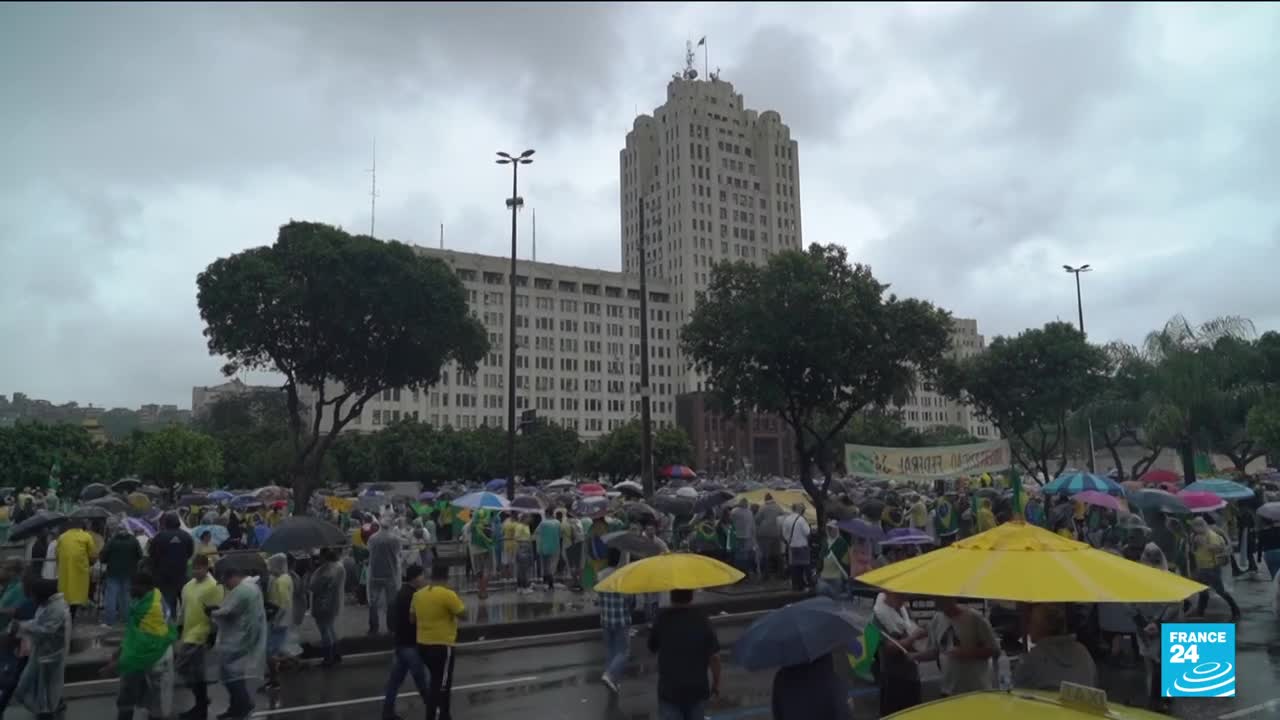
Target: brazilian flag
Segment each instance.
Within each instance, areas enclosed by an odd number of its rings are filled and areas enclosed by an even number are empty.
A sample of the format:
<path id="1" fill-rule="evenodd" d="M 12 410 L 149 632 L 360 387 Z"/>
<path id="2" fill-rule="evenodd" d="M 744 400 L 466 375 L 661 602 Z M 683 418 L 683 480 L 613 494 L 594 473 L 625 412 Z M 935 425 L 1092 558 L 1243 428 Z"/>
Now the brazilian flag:
<path id="1" fill-rule="evenodd" d="M 121 647 L 119 661 L 120 675 L 145 672 L 161 659 L 177 637 L 176 628 L 168 623 L 159 591 L 154 589 L 132 603 L 129 609 L 128 623 Z"/>
<path id="2" fill-rule="evenodd" d="M 878 649 L 882 640 L 881 632 L 875 622 L 868 622 L 859 638 L 850 645 L 847 651 L 850 667 L 854 674 L 867 681 L 873 681 L 873 674 L 872 669 Z"/>

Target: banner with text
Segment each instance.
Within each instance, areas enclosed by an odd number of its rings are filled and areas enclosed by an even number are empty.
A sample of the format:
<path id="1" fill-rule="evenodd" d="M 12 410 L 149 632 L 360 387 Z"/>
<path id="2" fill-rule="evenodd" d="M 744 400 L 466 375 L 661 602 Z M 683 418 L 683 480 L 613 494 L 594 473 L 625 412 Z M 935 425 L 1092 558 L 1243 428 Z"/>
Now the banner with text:
<path id="1" fill-rule="evenodd" d="M 1007 440 L 951 446 L 911 448 L 887 447 L 847 444 L 845 451 L 846 469 L 849 475 L 904 480 L 928 480 L 1002 472 L 1011 468 L 1011 454 Z"/>

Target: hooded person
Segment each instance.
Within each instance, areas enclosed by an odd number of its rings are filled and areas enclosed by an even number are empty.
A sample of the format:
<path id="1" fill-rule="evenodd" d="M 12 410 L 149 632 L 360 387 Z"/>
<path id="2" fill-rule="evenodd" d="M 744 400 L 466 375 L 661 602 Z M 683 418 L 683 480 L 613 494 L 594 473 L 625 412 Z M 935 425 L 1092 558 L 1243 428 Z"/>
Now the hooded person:
<path id="1" fill-rule="evenodd" d="M 293 615 L 294 589 L 293 579 L 288 567 L 287 556 L 281 552 L 268 558 L 267 563 L 269 578 L 266 585 L 266 607 L 268 611 L 268 635 L 266 648 L 269 678 L 267 685 L 268 689 L 279 689 L 278 677 L 279 663 L 288 657 L 287 647 Z"/>
<path id="2" fill-rule="evenodd" d="M 1170 700 L 1162 697 L 1161 670 L 1160 666 L 1162 653 L 1160 631 L 1164 623 L 1177 622 L 1181 613 L 1181 603 L 1143 603 L 1131 605 L 1137 640 L 1147 674 L 1148 702 L 1152 710 L 1166 711 Z M 1139 561 L 1149 567 L 1168 572 L 1169 567 L 1164 551 L 1153 541 L 1145 546 Z"/>
<path id="3" fill-rule="evenodd" d="M 33 619 L 18 623 L 18 635 L 29 648 L 29 659 L 20 676 L 13 696 L 40 720 L 51 720 L 60 713 L 65 714 L 65 702 L 63 693 L 66 662 L 69 649 L 72 625 L 69 608 L 61 593 L 57 593 L 57 582 L 49 579 L 34 579 L 31 583 L 32 598 L 37 607 Z"/>
<path id="4" fill-rule="evenodd" d="M 1032 605 L 1028 630 L 1034 647 L 1024 655 L 1013 673 L 1013 686 L 1021 689 L 1057 691 L 1064 681 L 1096 688 L 1098 679 L 1096 666 L 1087 648 L 1068 629 L 1067 618 L 1063 605 L 1044 603 Z"/>
<path id="5" fill-rule="evenodd" d="M 250 681 L 260 680 L 263 676 L 266 652 L 267 626 L 263 597 L 257 583 L 247 581 L 241 568 L 232 567 L 226 571 L 224 581 L 227 590 L 222 605 L 210 614 L 218 629 L 215 647 L 220 661 L 220 675 L 230 697 L 230 703 L 225 716 L 229 720 L 244 720 L 252 715 L 254 708 L 247 686 Z"/>
<path id="6" fill-rule="evenodd" d="M 992 509 L 990 498 L 980 498 L 976 515 L 977 532 L 981 533 L 995 528 L 997 524 L 995 515 Z"/>
<path id="7" fill-rule="evenodd" d="M 1204 517 L 1195 517 L 1190 524 L 1190 547 L 1195 569 L 1193 579 L 1207 586 L 1230 606 L 1232 623 L 1239 620 L 1241 612 L 1235 600 L 1225 587 L 1223 573 L 1230 556 L 1230 544 L 1226 537 L 1215 527 L 1211 527 Z M 1199 594 L 1196 615 L 1203 616 L 1206 612 L 1209 599 L 1209 589 Z"/>

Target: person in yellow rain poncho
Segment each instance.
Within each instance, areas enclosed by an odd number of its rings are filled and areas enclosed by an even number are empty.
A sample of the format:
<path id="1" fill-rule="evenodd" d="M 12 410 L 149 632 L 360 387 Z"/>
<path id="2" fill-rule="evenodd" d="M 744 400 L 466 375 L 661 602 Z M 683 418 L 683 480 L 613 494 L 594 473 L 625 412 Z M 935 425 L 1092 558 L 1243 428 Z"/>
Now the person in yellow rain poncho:
<path id="1" fill-rule="evenodd" d="M 58 538 L 56 552 L 58 579 L 58 590 L 70 608 L 71 614 L 74 618 L 79 607 L 88 603 L 90 584 L 90 567 L 97 554 L 96 547 L 92 535 L 84 529 L 83 521 L 74 519 L 68 521 L 67 528 Z"/>
<path id="2" fill-rule="evenodd" d="M 909 527 L 928 533 L 930 529 L 930 519 L 927 506 L 923 499 L 916 497 L 915 501 L 910 505 L 909 512 Z"/>
<path id="3" fill-rule="evenodd" d="M 977 531 L 979 533 L 993 529 L 997 526 L 997 521 L 991 505 L 991 500 L 988 498 L 981 498 L 978 503 L 978 507 L 976 515 Z"/>

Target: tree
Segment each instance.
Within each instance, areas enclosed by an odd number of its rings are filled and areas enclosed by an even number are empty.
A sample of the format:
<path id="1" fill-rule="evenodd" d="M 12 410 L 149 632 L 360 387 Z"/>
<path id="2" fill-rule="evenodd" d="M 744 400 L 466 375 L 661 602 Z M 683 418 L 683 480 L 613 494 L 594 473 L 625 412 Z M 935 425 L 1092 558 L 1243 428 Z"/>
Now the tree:
<path id="1" fill-rule="evenodd" d="M 876 280 L 867 266 L 849 264 L 846 251 L 837 245 L 811 245 L 807 251 L 794 250 L 777 253 L 762 267 L 740 262 L 714 265 L 711 281 L 682 333 L 682 346 L 722 407 L 731 412 L 747 410 L 778 415 L 793 433 L 800 482 L 814 501 L 821 526 L 833 469 L 831 448 L 838 435 L 859 412 L 905 399 L 919 380 L 932 377 L 949 345 L 950 315 L 924 301 L 885 296 L 888 286 Z M 815 462 L 824 479 L 818 485 L 812 476 Z"/>
<path id="2" fill-rule="evenodd" d="M 633 477 L 641 473 L 642 428 L 639 419 L 633 419 L 598 438 L 589 445 L 584 445 L 579 454 L 578 468 L 583 472 L 604 475 L 614 482 Z M 692 462 L 693 452 L 692 444 L 687 435 L 679 427 L 667 427 L 655 431 L 652 445 L 655 469 L 672 464 L 688 464 Z"/>
<path id="3" fill-rule="evenodd" d="M 378 439 L 376 434 L 349 433 L 343 436 L 332 447 L 332 458 L 339 481 L 354 491 L 363 483 L 380 482 L 379 472 Z"/>
<path id="4" fill-rule="evenodd" d="M 692 443 L 687 434 L 681 428 L 674 426 L 659 428 L 654 434 L 652 447 L 654 458 L 655 468 L 661 468 L 668 465 L 690 465 L 693 461 L 694 453 Z"/>
<path id="5" fill-rule="evenodd" d="M 576 431 L 539 418 L 517 438 L 516 451 L 517 466 L 526 482 L 556 478 L 569 474 L 573 469 L 582 445 Z"/>
<path id="6" fill-rule="evenodd" d="M 288 430 L 288 415 L 284 392 L 263 392 L 221 398 L 210 406 L 207 412 L 193 423 L 193 428 L 212 436 L 220 447 L 223 460 L 223 482 L 229 488 L 251 488 L 287 482 L 292 456 Z"/>
<path id="7" fill-rule="evenodd" d="M 143 479 L 168 490 L 172 496 L 179 485 L 194 487 L 215 487 L 220 479 L 222 470 L 222 453 L 218 444 L 212 437 L 186 427 L 174 425 L 148 434 L 140 450 L 137 462 L 139 473 Z"/>
<path id="8" fill-rule="evenodd" d="M 29 487 L 48 488 L 55 466 L 62 496 L 75 497 L 84 486 L 94 482 L 109 483 L 119 478 L 111 476 L 112 465 L 105 449 L 94 441 L 82 426 L 61 423 L 51 424 L 29 421 L 21 421 L 9 428 L 0 428 L 0 484 L 20 488 Z"/>
<path id="9" fill-rule="evenodd" d="M 997 337 L 983 353 L 948 365 L 944 375 L 943 389 L 946 394 L 971 405 L 980 416 L 993 423 L 1008 440 L 1014 460 L 1028 472 L 1049 479 L 1057 476 L 1065 468 L 1069 418 L 1072 412 L 1099 391 L 1103 384 L 1109 362 L 1102 349 L 1088 343 L 1083 333 L 1068 323 L 1052 322 L 1039 329 L 1026 330 L 1015 337 Z"/>
<path id="10" fill-rule="evenodd" d="M 1128 477 L 1138 478 L 1149 469 L 1163 450 L 1163 445 L 1153 441 L 1144 426 L 1151 407 L 1150 395 L 1153 367 L 1135 346 L 1113 341 L 1102 348 L 1108 359 L 1108 371 L 1094 396 L 1086 400 L 1079 410 L 1072 414 L 1070 424 L 1071 435 L 1087 439 L 1091 428 L 1094 436 L 1110 453 L 1120 481 Z M 1144 454 L 1127 471 L 1121 456 L 1121 447 L 1138 446 L 1143 448 Z"/>
<path id="11" fill-rule="evenodd" d="M 290 471 L 297 511 L 307 513 L 309 496 L 321 480 L 324 457 L 344 427 L 380 392 L 394 388 L 422 389 L 436 382 L 444 365 L 454 360 L 462 370 L 472 372 L 489 348 L 484 327 L 469 313 L 464 287 L 445 262 L 420 255 L 407 245 L 349 234 L 337 228 L 317 223 L 291 222 L 280 229 L 275 245 L 251 249 L 214 262 L 197 278 L 198 302 L 210 353 L 228 358 L 224 373 L 231 377 L 242 369 L 275 371 L 283 376 L 292 448 Z"/>

